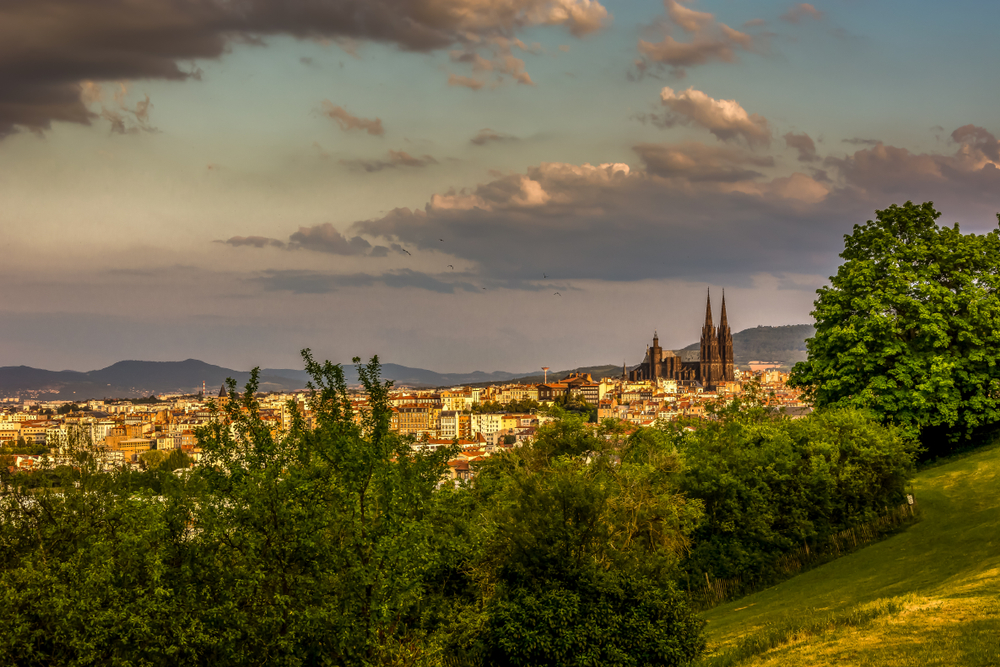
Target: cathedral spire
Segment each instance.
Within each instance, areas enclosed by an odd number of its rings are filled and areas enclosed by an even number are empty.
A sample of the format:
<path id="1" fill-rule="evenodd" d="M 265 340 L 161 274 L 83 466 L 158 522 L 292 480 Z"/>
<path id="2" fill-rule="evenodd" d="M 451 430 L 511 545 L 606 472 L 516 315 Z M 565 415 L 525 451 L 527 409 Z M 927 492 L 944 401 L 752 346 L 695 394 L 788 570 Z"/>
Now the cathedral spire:
<path id="1" fill-rule="evenodd" d="M 724 290 L 723 290 L 721 306 L 721 310 L 720 329 L 725 329 L 728 325 L 726 309 L 725 300 Z"/>
<path id="2" fill-rule="evenodd" d="M 709 287 L 708 294 L 706 312 L 706 318 L 705 325 L 712 328 L 713 324 L 710 296 L 710 289 Z"/>

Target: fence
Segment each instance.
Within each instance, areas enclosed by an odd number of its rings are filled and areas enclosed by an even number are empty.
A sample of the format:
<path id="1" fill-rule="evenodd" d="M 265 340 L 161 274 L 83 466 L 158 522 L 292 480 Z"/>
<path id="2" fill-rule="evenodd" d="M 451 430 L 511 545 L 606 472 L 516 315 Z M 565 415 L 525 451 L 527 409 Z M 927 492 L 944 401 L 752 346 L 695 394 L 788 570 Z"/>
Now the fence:
<path id="1" fill-rule="evenodd" d="M 812 546 L 805 544 L 801 548 L 783 555 L 776 561 L 775 573 L 770 576 L 745 579 L 741 577 L 726 579 L 715 579 L 705 572 L 705 585 L 689 589 L 689 594 L 696 608 L 705 609 L 744 596 L 788 578 L 809 567 L 821 564 L 874 542 L 895 531 L 901 526 L 915 522 L 919 517 L 919 509 L 916 504 L 904 503 L 896 507 L 886 509 L 884 513 L 873 521 L 843 530 L 831 536 L 826 540 Z"/>

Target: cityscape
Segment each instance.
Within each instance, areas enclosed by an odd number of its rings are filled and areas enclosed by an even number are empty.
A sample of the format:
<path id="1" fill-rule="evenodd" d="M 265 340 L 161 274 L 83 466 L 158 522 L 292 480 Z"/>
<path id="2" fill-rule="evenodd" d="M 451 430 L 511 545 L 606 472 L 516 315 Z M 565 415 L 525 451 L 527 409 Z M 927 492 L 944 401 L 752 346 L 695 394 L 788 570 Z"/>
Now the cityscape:
<path id="1" fill-rule="evenodd" d="M 146 667 L 800 667 L 1000 667 L 1000 85 L 1000 2 L 819 0 L 0 0 L 0 627 L 0 665 Z"/>
<path id="2" fill-rule="evenodd" d="M 788 376 L 777 363 L 759 362 L 736 368 L 724 296 L 718 326 L 714 326 L 709 293 L 697 361 L 681 362 L 676 353 L 660 348 L 656 333 L 640 364 L 631 369 L 624 364 L 619 375 L 594 378 L 588 373 L 572 372 L 549 381 L 546 367 L 541 384 L 509 383 L 429 389 L 395 387 L 390 391 L 391 431 L 412 438 L 412 447 L 418 450 L 444 448 L 457 444 L 461 450 L 448 464 L 448 479 L 470 480 L 478 463 L 492 454 L 530 443 L 538 427 L 559 418 L 547 409 L 571 404 L 595 426 L 605 418 L 645 428 L 666 422 L 710 417 L 712 411 L 742 394 L 745 385 L 766 396 L 767 407 L 791 417 L 801 417 L 811 411 L 800 390 L 785 386 Z M 220 418 L 219 407 L 232 398 L 224 385 L 215 394 L 204 389 L 197 395 L 159 395 L 147 400 L 48 400 L 5 398 L 0 419 L 0 447 L 19 452 L 6 457 L 11 472 L 74 464 L 73 447 L 94 451 L 103 469 L 130 465 L 142 470 L 162 456 L 150 460 L 147 452 L 183 452 L 190 467 L 199 464 L 202 452 L 195 432 Z M 260 417 L 276 436 L 289 432 L 296 410 L 311 424 L 310 396 L 305 390 L 296 393 L 268 392 L 259 396 Z M 365 392 L 358 386 L 351 395 L 352 408 L 360 415 L 369 409 Z"/>

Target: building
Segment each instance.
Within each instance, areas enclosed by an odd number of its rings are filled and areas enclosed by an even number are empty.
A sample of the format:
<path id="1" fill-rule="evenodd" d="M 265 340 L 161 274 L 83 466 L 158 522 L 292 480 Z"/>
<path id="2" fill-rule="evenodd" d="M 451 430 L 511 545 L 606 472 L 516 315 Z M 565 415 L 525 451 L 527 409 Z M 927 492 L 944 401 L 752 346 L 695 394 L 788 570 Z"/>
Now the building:
<path id="1" fill-rule="evenodd" d="M 735 378 L 732 336 L 728 322 L 724 294 L 722 299 L 720 323 L 718 327 L 714 326 L 709 292 L 706 309 L 706 319 L 702 329 L 699 361 L 684 362 L 676 354 L 669 350 L 664 350 L 659 346 L 658 335 L 654 332 L 652 346 L 647 348 L 646 356 L 640 365 L 628 373 L 628 379 L 632 381 L 650 381 L 656 383 L 665 380 L 680 382 L 697 382 L 707 389 L 714 388 L 723 382 L 733 382 Z"/>

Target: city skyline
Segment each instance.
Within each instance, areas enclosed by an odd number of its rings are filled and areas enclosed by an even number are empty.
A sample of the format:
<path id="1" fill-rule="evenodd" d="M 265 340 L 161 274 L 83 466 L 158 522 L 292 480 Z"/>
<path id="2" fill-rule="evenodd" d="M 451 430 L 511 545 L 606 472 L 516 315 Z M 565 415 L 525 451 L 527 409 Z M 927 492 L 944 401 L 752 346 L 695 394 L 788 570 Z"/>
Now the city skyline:
<path id="1" fill-rule="evenodd" d="M 570 368 L 628 358 L 657 330 L 666 349 L 694 343 L 706 287 L 726 292 L 731 328 L 808 323 L 814 292 L 836 271 L 844 235 L 892 203 L 933 200 L 945 223 L 977 234 L 996 228 L 1000 200 L 999 90 L 990 83 L 1000 50 L 992 34 L 1000 7 L 978 3 L 881 2 L 596 2 L 592 0 L 442 0 L 438 2 L 213 3 L 39 0 L 0 6 L 0 232 L 5 250 L 0 364 L 90 371 L 124 359 L 167 360 L 194 358 L 230 368 L 296 368 L 303 346 L 338 363 L 378 353 L 384 361 L 445 372 Z"/>

